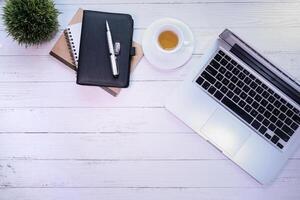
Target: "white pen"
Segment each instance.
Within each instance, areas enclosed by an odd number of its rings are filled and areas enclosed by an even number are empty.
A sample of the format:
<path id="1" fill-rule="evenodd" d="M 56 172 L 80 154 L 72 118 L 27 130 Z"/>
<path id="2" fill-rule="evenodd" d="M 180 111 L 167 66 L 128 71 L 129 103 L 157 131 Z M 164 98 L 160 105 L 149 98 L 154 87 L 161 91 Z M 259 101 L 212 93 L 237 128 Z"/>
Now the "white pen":
<path id="1" fill-rule="evenodd" d="M 113 42 L 112 37 L 109 26 L 108 21 L 106 21 L 106 31 L 108 44 L 110 57 L 111 63 L 112 73 L 113 71 L 113 76 L 117 77 L 119 74 L 117 65 L 116 60 L 116 58 L 114 50 Z"/>

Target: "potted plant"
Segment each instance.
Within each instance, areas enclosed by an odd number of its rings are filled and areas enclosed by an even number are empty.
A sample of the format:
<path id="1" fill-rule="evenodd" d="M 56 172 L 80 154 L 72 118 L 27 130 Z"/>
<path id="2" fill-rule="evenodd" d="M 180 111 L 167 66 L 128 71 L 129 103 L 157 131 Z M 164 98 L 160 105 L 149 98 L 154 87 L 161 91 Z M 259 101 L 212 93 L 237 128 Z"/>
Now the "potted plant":
<path id="1" fill-rule="evenodd" d="M 25 46 L 38 45 L 53 38 L 58 29 L 59 24 L 58 19 L 59 11 L 55 7 L 55 3 L 51 0 L 7 0 L 3 8 L 3 18 L 6 29 L 9 35 L 16 41 L 20 44 Z"/>

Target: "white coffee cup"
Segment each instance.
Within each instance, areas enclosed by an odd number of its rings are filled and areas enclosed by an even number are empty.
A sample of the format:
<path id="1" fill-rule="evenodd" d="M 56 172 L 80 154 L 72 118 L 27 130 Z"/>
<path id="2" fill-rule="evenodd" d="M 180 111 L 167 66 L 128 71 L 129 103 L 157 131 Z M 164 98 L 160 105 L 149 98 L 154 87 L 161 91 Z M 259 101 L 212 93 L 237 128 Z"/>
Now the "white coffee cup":
<path id="1" fill-rule="evenodd" d="M 186 40 L 185 41 L 184 35 L 181 29 L 177 26 L 173 24 L 164 24 L 159 27 L 155 33 L 153 39 L 156 47 L 158 51 L 162 52 L 160 53 L 171 54 L 177 52 L 186 46 L 190 45 L 190 42 Z M 177 46 L 171 49 L 166 49 L 162 48 L 159 42 L 159 38 L 160 34 L 167 31 L 170 31 L 174 33 L 177 36 L 178 40 Z"/>

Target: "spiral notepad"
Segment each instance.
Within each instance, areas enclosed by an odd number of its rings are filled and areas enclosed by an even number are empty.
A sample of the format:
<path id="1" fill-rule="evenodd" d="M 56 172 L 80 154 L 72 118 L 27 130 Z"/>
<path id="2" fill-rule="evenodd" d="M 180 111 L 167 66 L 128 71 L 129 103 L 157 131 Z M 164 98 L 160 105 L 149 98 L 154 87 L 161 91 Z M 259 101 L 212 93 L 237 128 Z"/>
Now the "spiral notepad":
<path id="1" fill-rule="evenodd" d="M 64 31 L 65 37 L 66 37 L 69 48 L 69 50 L 73 60 L 73 64 L 78 68 L 79 53 L 80 45 L 81 29 L 82 23 L 76 23 L 78 24 L 71 25 L 67 27 Z"/>

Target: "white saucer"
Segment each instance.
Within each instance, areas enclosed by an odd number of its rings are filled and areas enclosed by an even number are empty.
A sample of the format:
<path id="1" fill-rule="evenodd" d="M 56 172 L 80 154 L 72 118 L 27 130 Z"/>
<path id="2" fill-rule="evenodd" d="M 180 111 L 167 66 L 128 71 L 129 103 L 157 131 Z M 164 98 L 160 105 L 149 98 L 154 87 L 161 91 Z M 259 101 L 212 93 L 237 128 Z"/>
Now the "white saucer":
<path id="1" fill-rule="evenodd" d="M 152 23 L 145 32 L 143 37 L 142 44 L 143 51 L 145 56 L 149 63 L 158 68 L 166 70 L 174 69 L 178 68 L 182 66 L 191 58 L 194 48 L 194 38 L 192 32 L 188 26 L 182 22 L 176 19 L 170 18 L 163 18 Z M 164 53 L 157 50 L 156 44 L 152 40 L 156 30 L 161 26 L 166 24 L 173 24 L 179 27 L 183 33 L 185 40 L 190 42 L 188 46 L 184 46 L 178 51 L 171 54 Z"/>

